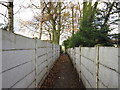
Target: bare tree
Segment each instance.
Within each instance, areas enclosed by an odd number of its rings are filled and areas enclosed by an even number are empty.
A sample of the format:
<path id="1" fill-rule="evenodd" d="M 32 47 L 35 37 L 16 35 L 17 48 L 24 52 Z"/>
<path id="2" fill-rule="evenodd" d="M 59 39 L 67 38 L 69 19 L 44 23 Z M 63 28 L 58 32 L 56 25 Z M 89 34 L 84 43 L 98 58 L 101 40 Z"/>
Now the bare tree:
<path id="1" fill-rule="evenodd" d="M 13 15 L 13 0 L 8 0 L 8 2 L 0 2 L 0 4 L 6 7 L 8 11 L 8 16 L 5 15 L 1 13 L 0 14 L 8 19 L 8 23 L 7 26 L 7 28 L 8 26 L 7 31 L 13 32 L 13 25 L 14 21 L 12 20 L 14 20 Z"/>

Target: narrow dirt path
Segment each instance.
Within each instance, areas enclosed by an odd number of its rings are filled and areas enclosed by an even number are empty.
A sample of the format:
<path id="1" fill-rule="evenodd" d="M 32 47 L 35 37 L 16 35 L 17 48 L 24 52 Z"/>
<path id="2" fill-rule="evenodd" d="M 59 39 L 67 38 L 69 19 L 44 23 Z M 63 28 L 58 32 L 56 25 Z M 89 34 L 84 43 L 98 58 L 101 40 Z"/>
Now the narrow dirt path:
<path id="1" fill-rule="evenodd" d="M 75 69 L 74 69 L 71 61 L 67 54 L 62 54 L 58 60 L 57 60 L 55 64 L 51 70 L 49 74 L 40 88 L 81 88 L 83 90 L 83 89 L 85 90 L 82 82 L 80 81 L 79 80 L 78 74 L 77 73 Z"/>

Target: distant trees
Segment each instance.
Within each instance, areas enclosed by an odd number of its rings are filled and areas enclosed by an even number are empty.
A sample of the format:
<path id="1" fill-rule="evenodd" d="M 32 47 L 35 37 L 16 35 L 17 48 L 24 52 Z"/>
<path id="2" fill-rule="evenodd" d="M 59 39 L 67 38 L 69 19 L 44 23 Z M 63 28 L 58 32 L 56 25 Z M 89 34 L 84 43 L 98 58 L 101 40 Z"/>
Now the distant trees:
<path id="1" fill-rule="evenodd" d="M 81 45 L 86 46 L 93 46 L 97 44 L 100 44 L 104 46 L 114 46 L 112 45 L 116 43 L 114 42 L 113 44 L 113 39 L 115 39 L 119 38 L 119 34 L 110 34 L 110 32 L 114 29 L 114 25 L 118 25 L 119 18 L 118 17 L 118 13 L 120 12 L 119 4 L 118 2 L 103 2 L 104 6 L 103 8 L 98 8 L 99 3 L 96 1 L 95 3 L 91 2 L 83 2 L 83 7 L 81 11 L 80 4 L 76 4 L 61 2 L 51 2 L 51 0 L 46 1 L 44 0 L 41 2 L 38 0 L 39 2 L 39 6 L 33 3 L 32 2 L 36 0 L 29 0 L 31 1 L 31 4 L 26 7 L 27 8 L 28 7 L 32 9 L 33 7 L 39 10 L 35 15 L 30 21 L 22 20 L 20 20 L 21 25 L 21 29 L 25 27 L 29 29 L 34 32 L 31 34 L 35 35 L 36 32 L 39 39 L 41 39 L 42 35 L 48 35 L 49 35 L 49 39 L 52 43 L 59 44 L 61 35 L 62 33 L 66 34 L 66 38 L 69 32 L 71 36 L 72 34 L 72 37 L 69 37 L 68 40 L 64 41 L 64 45 L 68 48 L 69 47 L 73 47 Z M 7 26 L 2 28 L 2 29 L 6 29 L 6 27 L 8 31 L 13 32 L 14 15 L 13 12 L 13 0 L 8 0 L 8 2 L 0 2 L 0 5 L 2 5 L 6 7 L 8 11 L 8 16 L 4 15 L 5 14 L 0 13 L 0 15 L 3 15 L 7 20 Z M 113 27 L 110 26 L 112 25 Z"/>
<path id="2" fill-rule="evenodd" d="M 94 6 L 93 4 L 92 6 L 92 2 L 84 2 L 83 4 L 82 15 L 80 19 L 80 28 L 78 29 L 80 29 L 75 35 L 70 38 L 72 39 L 69 39 L 69 45 L 70 47 L 79 46 L 81 44 L 85 46 L 88 45 L 88 46 L 92 46 L 94 37 L 92 34 L 93 34 L 94 30 L 93 22 L 95 17 L 97 7 L 98 3 L 99 2 L 95 2 Z"/>
<path id="3" fill-rule="evenodd" d="M 109 32 L 114 28 L 109 27 L 112 26 L 110 25 L 117 24 L 118 19 L 116 14 L 114 14 L 119 12 L 119 10 L 117 6 L 118 3 L 116 2 L 104 2 L 105 7 L 101 9 L 99 9 L 97 8 L 98 4 L 98 2 L 95 2 L 93 6 L 92 3 L 93 2 L 84 2 L 83 5 L 82 16 L 80 20 L 80 29 L 75 35 L 71 37 L 63 43 L 66 47 L 66 48 L 71 47 L 82 45 L 83 46 L 93 46 L 97 44 L 100 44 L 104 46 L 113 46 L 114 43 L 112 42 L 112 38 Z M 111 19 L 112 15 L 114 15 L 113 19 Z"/>
<path id="4" fill-rule="evenodd" d="M 24 25 L 21 25 L 27 27 L 30 29 L 30 27 L 34 28 L 34 29 L 38 31 L 36 32 L 39 32 L 38 38 L 41 39 L 42 35 L 45 35 L 46 32 L 49 36 L 49 39 L 52 43 L 59 44 L 60 40 L 60 38 L 61 34 L 65 32 L 65 29 L 67 29 L 66 32 L 69 31 L 67 32 L 73 31 L 71 27 L 72 27 L 72 18 L 73 20 L 77 19 L 72 17 L 72 13 L 70 12 L 71 8 L 71 6 L 64 2 L 55 2 L 45 1 L 43 0 L 40 4 L 40 6 L 43 6 L 41 7 L 38 6 L 34 4 L 31 4 L 36 8 L 40 10 L 40 12 L 37 12 L 37 13 L 36 17 L 35 15 L 33 19 L 29 21 L 24 21 L 26 22 L 22 21 L 22 23 L 20 20 L 20 23 Z M 25 24 L 27 22 L 28 23 L 30 24 Z M 76 28 L 73 29 L 76 30 Z M 74 27 L 76 27 L 75 25 Z M 75 22 L 76 24 L 76 21 Z"/>
<path id="5" fill-rule="evenodd" d="M 60 35 L 61 29 L 61 22 L 62 24 L 61 19 L 61 13 L 64 8 L 62 8 L 62 3 L 60 2 L 49 2 L 49 3 L 46 8 L 45 11 L 45 12 L 51 16 L 51 18 L 49 22 L 51 24 L 52 30 L 52 42 L 56 44 L 59 44 Z"/>
<path id="6" fill-rule="evenodd" d="M 78 21 L 76 19 L 80 17 L 77 16 L 76 18 L 75 15 L 74 8 L 75 10 L 74 3 L 72 7 L 70 2 L 70 5 L 67 4 L 69 3 L 59 2 L 48 2 L 48 5 L 47 3 L 45 10 L 44 8 L 44 13 L 45 13 L 49 15 L 50 15 L 50 19 L 49 21 L 45 21 L 44 23 L 49 25 L 46 25 L 51 29 L 48 31 L 52 33 L 50 34 L 52 38 L 51 41 L 56 44 L 59 44 L 60 40 L 60 37 L 63 32 L 68 32 L 64 29 L 68 29 L 70 30 L 71 28 L 73 33 L 76 28 L 75 24 L 74 26 L 75 22 L 77 25 Z"/>
<path id="7" fill-rule="evenodd" d="M 41 39 L 42 33 L 45 28 L 46 30 L 49 34 L 51 42 L 56 43 L 54 44 L 59 44 L 60 35 L 62 22 L 61 23 L 62 18 L 61 20 L 62 14 L 61 15 L 62 10 L 63 10 L 65 9 L 63 5 L 61 2 L 51 2 L 47 1 L 49 2 L 42 1 L 44 2 L 40 3 L 42 6 L 43 7 L 39 9 L 43 9 L 41 10 L 41 14 L 40 14 L 33 19 L 36 19 L 39 23 L 40 21 L 39 25 L 40 31 L 39 35 L 39 39 Z M 63 8 L 61 7 L 63 6 Z"/>

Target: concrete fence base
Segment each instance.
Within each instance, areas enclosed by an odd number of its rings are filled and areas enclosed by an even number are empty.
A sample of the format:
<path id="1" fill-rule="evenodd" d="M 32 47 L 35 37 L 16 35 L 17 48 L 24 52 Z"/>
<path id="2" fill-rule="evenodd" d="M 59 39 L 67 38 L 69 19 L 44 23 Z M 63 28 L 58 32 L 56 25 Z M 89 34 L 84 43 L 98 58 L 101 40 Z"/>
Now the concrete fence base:
<path id="1" fill-rule="evenodd" d="M 60 52 L 60 46 L 58 45 L 53 44 L 35 39 L 32 39 L 28 38 L 18 35 L 5 31 L 3 31 L 2 34 L 2 59 L 0 59 L 0 62 L 2 62 L 2 69 L 0 73 L 0 81 L 2 81 L 2 86 L 1 84 L 0 88 L 35 88 L 39 86 L 37 85 L 41 85 L 43 81 L 49 72 L 49 71 L 59 56 Z"/>
<path id="2" fill-rule="evenodd" d="M 118 64 L 119 56 L 118 52 L 118 48 L 112 47 L 75 47 L 77 48 L 72 49 L 74 48 L 69 48 L 67 51 L 72 60 L 73 64 L 77 71 L 79 75 L 80 79 L 82 79 L 83 82 L 86 88 L 118 88 L 120 85 L 119 83 L 118 83 L 120 80 L 118 81 L 118 77 L 120 76 L 120 71 L 119 73 L 118 67 L 120 64 Z"/>

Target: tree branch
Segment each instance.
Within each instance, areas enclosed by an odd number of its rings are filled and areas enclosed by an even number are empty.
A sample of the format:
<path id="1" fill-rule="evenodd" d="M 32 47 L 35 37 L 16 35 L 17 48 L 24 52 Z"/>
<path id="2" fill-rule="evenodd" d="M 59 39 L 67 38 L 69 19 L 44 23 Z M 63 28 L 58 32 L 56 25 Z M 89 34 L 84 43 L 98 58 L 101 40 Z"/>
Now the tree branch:
<path id="1" fill-rule="evenodd" d="M 9 18 L 5 15 L 1 13 L 0 14 L 1 15 L 8 19 Z"/>
<path id="2" fill-rule="evenodd" d="M 0 2 L 0 4 L 8 8 L 8 6 Z"/>

